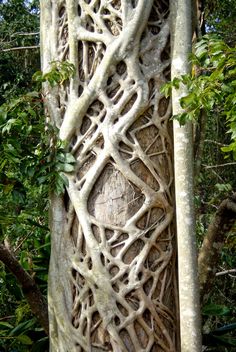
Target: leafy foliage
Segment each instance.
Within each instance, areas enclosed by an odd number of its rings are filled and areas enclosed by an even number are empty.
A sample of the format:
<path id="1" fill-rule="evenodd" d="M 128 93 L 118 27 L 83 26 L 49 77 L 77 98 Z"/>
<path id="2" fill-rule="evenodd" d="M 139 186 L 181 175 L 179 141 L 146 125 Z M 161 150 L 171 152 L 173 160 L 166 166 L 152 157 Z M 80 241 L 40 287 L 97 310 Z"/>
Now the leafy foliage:
<path id="1" fill-rule="evenodd" d="M 39 44 L 39 1 L 32 0 L 28 1 L 20 0 L 6 0 L 0 2 L 0 53 L 0 104 L 2 104 L 13 96 L 16 96 L 30 89 L 31 76 L 40 66 L 39 49 L 27 49 L 27 47 L 37 47 Z M 15 50 L 11 50 L 20 47 L 26 49 Z"/>
<path id="2" fill-rule="evenodd" d="M 193 73 L 179 77 L 181 78 L 176 78 L 162 87 L 162 91 L 166 97 L 169 96 L 173 88 L 178 89 L 180 84 L 184 84 L 188 90 L 188 94 L 180 99 L 180 105 L 186 111 L 173 117 L 178 120 L 181 125 L 185 124 L 187 120 L 197 121 L 203 109 L 208 115 L 216 112 L 226 121 L 227 129 L 227 133 L 230 134 L 231 140 L 228 146 L 222 147 L 222 152 L 232 152 L 234 158 L 236 161 L 236 49 L 228 46 L 224 41 L 213 35 L 205 35 L 195 46 L 195 52 L 190 57 L 191 61 L 194 66 Z"/>
<path id="3" fill-rule="evenodd" d="M 217 0 L 205 0 L 205 12 L 206 28 L 208 32 L 210 31 L 219 35 L 229 44 L 234 47 L 236 40 L 236 31 L 235 27 L 236 17 L 236 0 L 223 0 L 225 1 Z"/>
<path id="4" fill-rule="evenodd" d="M 50 240 L 47 217 L 48 209 L 48 193 L 53 190 L 58 194 L 64 192 L 64 188 L 68 183 L 65 173 L 73 171 L 75 159 L 67 150 L 67 145 L 58 139 L 58 130 L 53 126 L 45 123 L 45 117 L 43 104 L 44 96 L 41 89 L 42 82 L 54 86 L 62 84 L 74 75 L 74 66 L 67 62 L 52 62 L 51 67 L 47 73 L 43 75 L 39 70 L 30 81 L 30 90 L 22 93 L 25 89 L 14 89 L 13 98 L 7 99 L 0 107 L 0 192 L 0 239 L 8 243 L 17 256 L 22 267 L 32 275 L 44 294 L 46 294 L 48 278 L 47 274 L 50 251 Z M 3 317 L 0 323 L 0 351 L 48 351 L 48 339 L 29 310 L 20 287 L 16 283 L 15 279 L 2 264 L 0 278 L 1 284 L 0 299 L 3 304 L 0 313 Z M 5 90 L 5 99 L 10 91 Z"/>
<path id="5" fill-rule="evenodd" d="M 230 352 L 231 350 L 236 347 L 236 340 L 235 336 L 236 328 L 236 323 L 231 323 L 219 327 L 213 330 L 203 333 L 203 345 L 208 346 L 208 350 L 212 351 L 216 351 L 214 347 L 217 347 L 217 351 L 225 351 L 225 348 L 230 348 Z M 210 319 L 211 316 L 212 318 L 217 317 L 228 316 L 232 321 L 234 313 L 231 308 L 223 305 L 219 305 L 211 303 L 207 305 L 203 308 L 203 315 L 207 315 Z"/>
<path id="6" fill-rule="evenodd" d="M 27 181 L 38 186 L 45 184 L 56 190 L 58 194 L 63 192 L 63 187 L 67 184 L 67 180 L 63 172 L 73 172 L 75 159 L 71 154 L 65 151 L 66 145 L 62 141 L 58 140 L 58 132 L 56 128 L 50 125 L 45 126 L 45 119 L 42 102 L 44 98 L 41 92 L 34 91 L 10 100 L 10 102 L 4 104 L 0 107 L 1 147 L 0 169 L 1 181 L 1 188 L 3 193 L 7 195 L 11 193 L 13 197 L 23 200 L 25 191 L 19 191 L 22 185 L 27 188 Z M 44 75 L 38 72 L 36 77 L 38 81 L 47 81 L 53 85 L 63 82 L 73 73 L 73 68 L 71 64 L 65 63 L 58 64 L 54 62 L 51 71 Z"/>
<path id="7" fill-rule="evenodd" d="M 67 61 L 52 61 L 50 67 L 50 71 L 44 74 L 40 71 L 35 72 L 33 76 L 33 80 L 41 85 L 42 83 L 47 82 L 49 83 L 51 87 L 53 87 L 57 85 L 61 85 L 67 80 L 75 75 L 75 69 L 74 65 Z"/>
<path id="8" fill-rule="evenodd" d="M 0 341 L 1 351 L 14 351 L 29 352 L 29 351 L 33 352 L 48 351 L 48 337 L 43 336 L 42 329 L 36 326 L 36 318 L 31 318 L 27 320 L 20 323 L 15 327 L 11 324 L 7 322 L 0 321 L 0 334 L 1 338 Z M 37 341 L 34 340 L 37 339 Z"/>

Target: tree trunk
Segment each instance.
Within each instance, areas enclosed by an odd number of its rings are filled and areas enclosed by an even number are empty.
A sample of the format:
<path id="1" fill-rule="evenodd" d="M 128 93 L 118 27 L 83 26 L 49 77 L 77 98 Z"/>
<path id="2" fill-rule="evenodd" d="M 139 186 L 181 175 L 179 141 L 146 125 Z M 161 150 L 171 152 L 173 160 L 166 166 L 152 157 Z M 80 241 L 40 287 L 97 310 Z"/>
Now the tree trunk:
<path id="1" fill-rule="evenodd" d="M 231 230 L 236 221 L 236 192 L 233 195 L 223 200 L 219 206 L 209 226 L 206 234 L 203 241 L 202 246 L 199 253 L 198 262 L 199 273 L 200 289 L 202 302 L 206 301 L 212 288 L 215 278 L 217 268 L 217 264 L 220 258 L 222 249 L 224 245 L 227 233 Z"/>
<path id="2" fill-rule="evenodd" d="M 33 313 L 37 318 L 44 330 L 47 335 L 49 334 L 48 319 L 48 312 L 47 303 L 45 298 L 42 294 L 34 279 L 24 270 L 14 255 L 10 251 L 6 246 L 0 244 L 0 259 L 5 265 L 13 274 L 17 280 L 21 287 L 24 295 Z"/>
<path id="3" fill-rule="evenodd" d="M 74 64 L 76 71 L 75 77 L 67 84 L 54 88 L 45 87 L 46 105 L 50 121 L 60 129 L 60 138 L 69 142 L 69 147 L 77 161 L 75 171 L 67 175 L 70 183 L 63 197 L 51 196 L 51 214 L 52 248 L 49 278 L 49 305 L 51 352 L 79 351 L 154 352 L 173 352 L 179 350 L 178 335 L 178 300 L 176 270 L 176 242 L 174 225 L 173 174 L 173 150 L 169 119 L 171 112 L 171 102 L 160 93 L 160 86 L 170 78 L 170 14 L 168 1 L 124 0 L 73 0 L 47 1 L 41 0 L 41 25 L 42 67 L 44 72 L 48 71 L 52 60 L 67 60 Z"/>
<path id="4" fill-rule="evenodd" d="M 195 227 L 193 181 L 193 173 L 192 126 L 189 122 L 184 126 L 180 126 L 178 121 L 175 120 L 173 125 L 174 143 L 175 194 L 176 214 L 178 253 L 178 273 L 179 295 L 181 352 L 201 352 L 201 333 L 199 299 L 197 269 L 197 261 Z M 188 73 L 189 71 L 188 56 L 191 51 L 191 42 L 192 38 L 191 23 L 191 0 L 178 0 L 172 4 L 173 26 L 172 53 L 172 60 L 171 71 L 172 79 Z M 183 112 L 179 102 L 182 96 L 186 95 L 185 87 L 183 86 L 177 90 L 173 90 L 172 95 L 173 114 L 176 115 Z"/>

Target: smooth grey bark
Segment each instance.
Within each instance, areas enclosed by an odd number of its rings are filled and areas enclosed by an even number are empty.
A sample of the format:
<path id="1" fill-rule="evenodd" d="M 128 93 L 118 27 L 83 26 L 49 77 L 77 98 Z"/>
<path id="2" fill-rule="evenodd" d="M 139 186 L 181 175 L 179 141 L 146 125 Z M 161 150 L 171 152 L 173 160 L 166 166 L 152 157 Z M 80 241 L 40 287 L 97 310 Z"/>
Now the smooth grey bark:
<path id="1" fill-rule="evenodd" d="M 184 126 L 180 126 L 178 122 L 174 121 L 173 127 L 174 135 L 174 158 L 175 180 L 175 195 L 178 253 L 178 275 L 179 293 L 180 327 L 181 352 L 201 352 L 201 326 L 199 296 L 199 288 L 197 272 L 197 257 L 195 227 L 193 183 L 193 155 L 192 126 L 190 122 Z M 191 51 L 192 36 L 191 15 L 191 0 L 175 0 L 172 5 L 172 22 L 173 27 L 171 73 L 172 79 L 180 76 L 189 72 L 188 56 Z M 183 112 L 179 102 L 180 98 L 186 94 L 184 86 L 179 89 L 172 92 L 172 102 L 173 116 Z"/>

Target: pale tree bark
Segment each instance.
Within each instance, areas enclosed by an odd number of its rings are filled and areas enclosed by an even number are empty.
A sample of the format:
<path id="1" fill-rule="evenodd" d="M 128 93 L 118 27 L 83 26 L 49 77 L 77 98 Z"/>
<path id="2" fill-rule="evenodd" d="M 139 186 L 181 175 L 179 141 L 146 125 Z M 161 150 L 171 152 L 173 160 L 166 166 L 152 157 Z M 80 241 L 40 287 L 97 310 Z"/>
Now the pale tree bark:
<path id="1" fill-rule="evenodd" d="M 178 332 L 178 298 L 176 272 L 176 243 L 174 221 L 173 178 L 173 149 L 169 121 L 171 113 L 171 102 L 160 93 L 160 86 L 170 78 L 170 19 L 169 2 L 165 0 L 71 0 L 47 1 L 41 0 L 41 27 L 42 67 L 44 72 L 50 69 L 50 60 L 69 60 L 76 68 L 75 77 L 62 87 L 45 87 L 46 107 L 50 120 L 60 129 L 60 138 L 68 141 L 70 150 L 77 160 L 75 171 L 67 175 L 70 182 L 64 197 L 51 196 L 51 214 L 52 248 L 49 278 L 49 306 L 51 351 L 64 352 L 69 351 L 162 352 L 179 351 Z"/>
<path id="2" fill-rule="evenodd" d="M 192 133 L 192 125 L 189 123 L 183 126 L 179 125 L 178 121 L 174 121 L 173 129 L 174 137 L 174 156 L 176 208 L 177 237 L 178 249 L 178 275 L 179 293 L 180 327 L 181 352 L 194 352 L 201 351 L 201 332 L 197 268 L 197 260 L 195 230 L 193 183 L 193 166 Z M 191 0 L 178 0 L 172 5 L 173 17 L 173 40 L 171 74 L 173 79 L 189 72 L 188 56 L 191 51 L 192 34 L 191 25 Z M 183 112 L 179 102 L 181 97 L 187 94 L 183 85 L 180 89 L 173 91 L 172 96 L 173 114 L 176 115 Z"/>

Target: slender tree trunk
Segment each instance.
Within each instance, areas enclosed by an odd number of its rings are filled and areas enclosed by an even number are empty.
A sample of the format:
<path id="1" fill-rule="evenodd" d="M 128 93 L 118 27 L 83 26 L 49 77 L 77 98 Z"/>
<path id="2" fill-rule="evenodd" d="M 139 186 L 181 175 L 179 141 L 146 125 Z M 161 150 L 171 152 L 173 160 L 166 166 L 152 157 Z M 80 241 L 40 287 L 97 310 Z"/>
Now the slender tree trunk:
<path id="1" fill-rule="evenodd" d="M 69 84 L 54 88 L 45 87 L 46 106 L 51 122 L 60 129 L 60 138 L 67 141 L 77 161 L 75 171 L 67 175 L 70 183 L 63 197 L 51 196 L 51 214 L 52 248 L 49 279 L 49 304 L 51 352 L 79 351 L 154 352 L 178 352 L 178 299 L 176 273 L 176 242 L 174 225 L 173 174 L 173 151 L 169 120 L 171 113 L 171 102 L 160 93 L 160 86 L 170 78 L 170 13 L 168 0 L 144 0 L 73 0 L 47 1 L 41 0 L 41 25 L 42 65 L 44 73 L 50 69 L 50 60 L 69 60 L 76 67 L 76 74 Z"/>
<path id="2" fill-rule="evenodd" d="M 197 260 L 195 230 L 193 179 L 193 173 L 192 126 L 189 122 L 184 126 L 180 126 L 178 122 L 174 120 L 174 154 L 176 209 L 177 235 L 178 249 L 178 276 L 179 292 L 181 352 L 194 352 L 201 351 L 201 333 L 197 267 Z M 191 0 L 178 0 L 172 4 L 173 27 L 173 37 L 172 62 L 171 69 L 172 79 L 189 72 L 188 55 L 191 50 L 192 35 L 191 26 Z M 179 89 L 174 91 L 172 95 L 173 114 L 176 115 L 183 112 L 179 102 L 180 98 L 186 94 L 184 86 Z"/>
<path id="3" fill-rule="evenodd" d="M 6 246 L 0 244 L 0 259 L 13 274 L 17 280 L 21 287 L 25 297 L 33 313 L 37 318 L 44 330 L 47 335 L 49 334 L 48 319 L 48 310 L 47 303 L 45 298 L 42 294 L 39 288 L 32 277 L 24 270 L 14 255 L 10 251 Z"/>
<path id="4" fill-rule="evenodd" d="M 223 200 L 219 206 L 209 226 L 201 247 L 198 258 L 199 276 L 201 297 L 203 302 L 207 300 L 209 293 L 212 288 L 215 278 L 217 264 L 220 258 L 221 252 L 226 239 L 226 235 L 232 228 L 236 221 L 236 192 L 233 195 Z"/>

